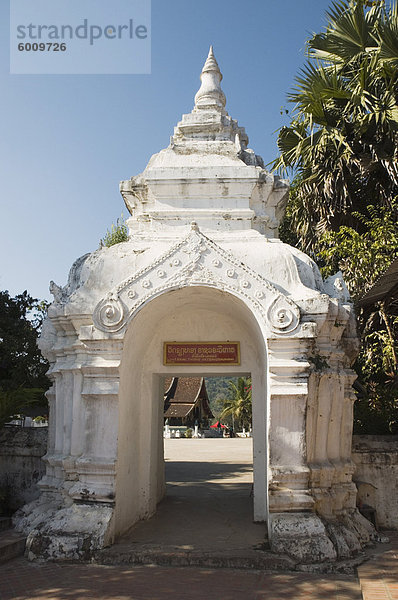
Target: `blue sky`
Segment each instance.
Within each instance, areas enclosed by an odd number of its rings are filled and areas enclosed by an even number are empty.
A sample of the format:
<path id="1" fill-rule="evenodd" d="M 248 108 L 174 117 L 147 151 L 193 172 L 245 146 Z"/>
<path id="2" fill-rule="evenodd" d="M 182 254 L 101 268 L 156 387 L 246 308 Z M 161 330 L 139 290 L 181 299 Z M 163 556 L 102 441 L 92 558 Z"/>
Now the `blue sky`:
<path id="1" fill-rule="evenodd" d="M 51 299 L 47 286 L 52 278 L 59 285 L 65 285 L 71 264 L 79 256 L 96 249 L 107 229 L 122 214 L 128 216 L 117 187 L 120 181 L 142 172 L 152 154 L 167 146 L 174 127 L 184 113 L 192 111 L 194 94 L 200 86 L 199 75 L 211 43 L 224 77 L 222 86 L 227 98 L 227 110 L 247 131 L 251 147 L 268 162 L 277 154 L 275 131 L 287 120 L 280 113 L 282 106 L 287 106 L 286 95 L 305 59 L 305 39 L 325 26 L 325 11 L 331 3 L 325 0 L 200 0 L 152 0 L 152 73 L 148 75 L 9 75 L 9 2 L 0 0 L 0 166 L 1 188 L 0 251 L 0 290 L 8 289 L 13 296 L 27 289 L 34 297 Z"/>

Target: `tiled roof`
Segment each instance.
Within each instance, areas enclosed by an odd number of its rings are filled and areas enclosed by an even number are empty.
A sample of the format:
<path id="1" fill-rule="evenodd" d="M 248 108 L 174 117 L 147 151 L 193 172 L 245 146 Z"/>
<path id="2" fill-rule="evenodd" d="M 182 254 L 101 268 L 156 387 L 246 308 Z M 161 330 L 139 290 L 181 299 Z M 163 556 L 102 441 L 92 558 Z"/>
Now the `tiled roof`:
<path id="1" fill-rule="evenodd" d="M 174 403 L 190 403 L 194 404 L 200 392 L 202 386 L 203 378 L 197 377 L 178 377 L 178 382 L 175 393 L 173 398 L 169 399 Z"/>
<path id="2" fill-rule="evenodd" d="M 213 416 L 210 409 L 208 399 L 204 378 L 198 377 L 181 377 L 169 378 L 164 379 L 165 401 L 165 417 L 186 417 L 195 406 L 201 404 L 209 419 Z"/>
<path id="3" fill-rule="evenodd" d="M 166 418 L 177 417 L 181 417 L 181 418 L 185 417 L 193 410 L 194 406 L 194 404 L 185 404 L 181 403 L 175 404 L 172 403 L 164 414 L 165 419 Z"/>
<path id="4" fill-rule="evenodd" d="M 363 306 L 372 304 L 380 300 L 383 300 L 388 294 L 390 297 L 393 293 L 397 296 L 397 290 L 393 290 L 398 286 L 398 259 L 395 259 L 387 270 L 379 278 L 360 300 L 358 305 Z"/>

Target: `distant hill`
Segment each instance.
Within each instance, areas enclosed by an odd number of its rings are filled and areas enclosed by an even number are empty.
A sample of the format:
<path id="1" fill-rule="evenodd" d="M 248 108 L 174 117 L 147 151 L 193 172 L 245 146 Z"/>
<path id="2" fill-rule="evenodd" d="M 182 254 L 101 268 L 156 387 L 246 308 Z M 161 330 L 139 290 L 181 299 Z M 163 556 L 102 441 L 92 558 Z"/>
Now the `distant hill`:
<path id="1" fill-rule="evenodd" d="M 206 388 L 208 393 L 210 404 L 211 409 L 214 415 L 216 420 L 217 420 L 223 408 L 223 404 L 225 399 L 229 398 L 230 391 L 229 382 L 237 383 L 237 377 L 211 377 L 205 378 Z"/>

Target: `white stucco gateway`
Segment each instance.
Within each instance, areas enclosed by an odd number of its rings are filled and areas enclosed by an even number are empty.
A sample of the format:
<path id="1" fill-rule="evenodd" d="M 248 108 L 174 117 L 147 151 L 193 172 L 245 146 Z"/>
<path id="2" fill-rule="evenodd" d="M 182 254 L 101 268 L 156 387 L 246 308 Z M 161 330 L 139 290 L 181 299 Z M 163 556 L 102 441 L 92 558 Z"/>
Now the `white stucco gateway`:
<path id="1" fill-rule="evenodd" d="M 354 374 L 349 367 L 357 351 L 352 305 L 340 275 L 324 281 L 312 259 L 277 239 L 279 223 L 287 200 L 288 183 L 265 171 L 261 158 L 248 148 L 246 132 L 226 113 L 219 68 L 211 49 L 203 69 L 193 111 L 176 126 L 169 147 L 152 157 L 143 173 L 121 183 L 121 192 L 129 212 L 130 240 L 77 259 L 64 289 L 52 284 L 54 299 L 42 332 L 41 349 L 50 362 L 50 437 L 40 500 L 23 508 L 14 519 L 18 528 L 29 533 L 30 556 L 73 558 L 88 557 L 113 541 L 136 521 L 152 515 L 164 493 L 162 375 L 252 374 L 253 384 L 254 488 L 254 519 L 266 523 L 273 551 L 286 553 L 304 562 L 324 561 L 351 555 L 370 539 L 373 530 L 355 509 L 356 489 L 352 481 L 351 441 Z M 163 365 L 163 342 L 172 340 L 201 342 L 237 340 L 241 346 L 240 367 L 172 367 Z"/>

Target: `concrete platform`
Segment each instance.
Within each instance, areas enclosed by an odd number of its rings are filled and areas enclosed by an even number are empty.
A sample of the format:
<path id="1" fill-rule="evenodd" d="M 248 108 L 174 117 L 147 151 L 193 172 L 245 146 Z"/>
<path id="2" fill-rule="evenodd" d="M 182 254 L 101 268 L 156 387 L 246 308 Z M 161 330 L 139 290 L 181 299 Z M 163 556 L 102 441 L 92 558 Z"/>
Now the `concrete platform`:
<path id="1" fill-rule="evenodd" d="M 277 557 L 267 551 L 266 524 L 253 522 L 252 465 L 252 438 L 236 439 L 165 439 L 165 451 L 167 494 L 165 499 L 159 504 L 157 512 L 151 519 L 138 523 L 119 540 L 113 547 L 98 554 L 97 561 L 105 564 L 147 564 L 190 565 L 215 567 L 264 568 L 266 560 L 289 569 L 294 564 L 286 557 Z"/>
<path id="2" fill-rule="evenodd" d="M 152 564 L 166 566 L 195 566 L 199 567 L 253 569 L 276 571 L 312 570 L 316 571 L 353 573 L 356 566 L 364 559 L 364 555 L 342 563 L 315 565 L 300 565 L 287 556 L 274 554 L 269 549 L 265 523 L 253 523 L 252 464 L 252 438 L 221 439 L 165 439 L 165 451 L 167 494 L 153 517 L 134 526 L 113 546 L 97 553 L 94 560 L 100 564 L 114 565 L 131 564 Z"/>
<path id="3" fill-rule="evenodd" d="M 298 571 L 328 573 L 354 573 L 357 566 L 367 559 L 365 551 L 349 560 L 326 563 L 301 564 L 285 555 L 277 555 L 269 550 L 265 523 L 253 523 L 252 466 L 252 438 L 218 439 L 184 439 L 165 439 L 165 458 L 167 493 L 154 516 L 148 520 L 137 523 L 111 547 L 98 552 L 95 557 L 95 563 L 107 565 L 156 565 L 163 566 L 255 569 L 270 571 Z"/>

